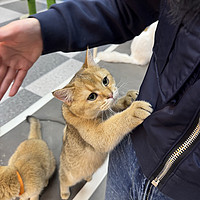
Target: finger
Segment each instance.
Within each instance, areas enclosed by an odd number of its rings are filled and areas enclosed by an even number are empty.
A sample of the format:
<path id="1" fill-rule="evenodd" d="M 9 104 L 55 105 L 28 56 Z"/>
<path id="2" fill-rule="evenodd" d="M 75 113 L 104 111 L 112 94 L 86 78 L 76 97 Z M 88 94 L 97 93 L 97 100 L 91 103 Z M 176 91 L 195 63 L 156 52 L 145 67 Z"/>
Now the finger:
<path id="1" fill-rule="evenodd" d="M 18 91 L 27 73 L 27 71 L 23 70 L 19 70 L 17 74 L 13 84 L 9 93 L 9 96 L 14 96 Z"/>
<path id="2" fill-rule="evenodd" d="M 1 85 L 1 84 L 3 81 L 7 73 L 8 69 L 9 68 L 4 65 L 1 65 L 0 68 L 0 87 Z"/>
<path id="3" fill-rule="evenodd" d="M 3 81 L 2 82 L 0 89 L 0 100 L 1 100 L 7 90 L 12 82 L 15 78 L 16 74 L 16 71 L 11 68 L 9 68 L 7 72 Z"/>

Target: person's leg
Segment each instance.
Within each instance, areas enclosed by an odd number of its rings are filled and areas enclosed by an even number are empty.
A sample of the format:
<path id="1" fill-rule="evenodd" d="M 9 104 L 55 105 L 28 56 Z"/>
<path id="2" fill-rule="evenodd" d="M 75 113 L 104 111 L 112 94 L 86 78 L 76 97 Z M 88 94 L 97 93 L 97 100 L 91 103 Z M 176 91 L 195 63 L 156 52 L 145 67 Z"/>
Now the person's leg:
<path id="1" fill-rule="evenodd" d="M 158 190 L 159 189 L 153 186 L 151 192 L 150 192 L 148 200 L 172 200 L 172 199 L 165 195 L 161 192 Z"/>
<path id="2" fill-rule="evenodd" d="M 167 197 L 160 192 L 159 192 L 157 188 L 152 187 L 149 193 L 150 182 L 146 178 L 142 172 L 137 160 L 130 135 L 128 135 L 111 153 L 109 159 L 109 163 L 107 179 L 106 194 L 106 200 L 143 200 L 147 199 L 156 200 L 171 200 Z"/>
<path id="3" fill-rule="evenodd" d="M 106 200 L 116 200 L 141 199 L 144 191 L 145 179 L 143 175 L 140 171 L 140 169 L 137 163 L 137 159 L 135 155 L 135 152 L 133 148 L 132 143 L 130 136 L 128 136 L 124 138 L 124 139 L 111 153 L 109 157 L 109 163 L 107 179 L 106 194 Z"/>

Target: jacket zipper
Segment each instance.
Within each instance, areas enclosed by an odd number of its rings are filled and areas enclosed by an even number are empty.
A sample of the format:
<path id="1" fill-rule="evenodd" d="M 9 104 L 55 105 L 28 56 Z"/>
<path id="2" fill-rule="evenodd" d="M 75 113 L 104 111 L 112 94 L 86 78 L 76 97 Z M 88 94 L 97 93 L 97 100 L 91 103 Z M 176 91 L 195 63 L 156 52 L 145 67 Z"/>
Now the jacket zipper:
<path id="1" fill-rule="evenodd" d="M 192 145 L 199 135 L 200 133 L 200 119 L 196 127 L 193 131 L 185 141 L 185 142 L 176 149 L 171 155 L 166 162 L 164 166 L 160 172 L 155 179 L 153 179 L 151 183 L 156 187 L 157 187 L 160 182 L 165 176 L 167 173 L 171 168 L 177 159 Z"/>

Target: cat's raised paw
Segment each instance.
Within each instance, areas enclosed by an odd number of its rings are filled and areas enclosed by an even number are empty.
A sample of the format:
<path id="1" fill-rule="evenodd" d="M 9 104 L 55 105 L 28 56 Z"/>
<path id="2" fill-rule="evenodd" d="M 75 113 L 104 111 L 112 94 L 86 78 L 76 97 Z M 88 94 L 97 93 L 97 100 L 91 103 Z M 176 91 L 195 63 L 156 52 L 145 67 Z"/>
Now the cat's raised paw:
<path id="1" fill-rule="evenodd" d="M 128 91 L 125 97 L 125 101 L 127 106 L 130 106 L 131 105 L 134 100 L 135 102 L 136 97 L 137 99 L 138 94 L 138 90 L 130 90 L 132 91 Z"/>
<path id="2" fill-rule="evenodd" d="M 113 108 L 113 110 L 120 111 L 122 111 L 126 109 L 134 102 L 138 95 L 138 91 L 136 90 L 131 90 L 127 92 L 127 94 L 119 99 L 118 99 Z"/>
<path id="3" fill-rule="evenodd" d="M 137 101 L 133 102 L 131 106 L 133 110 L 134 114 L 134 117 L 136 117 L 142 120 L 142 121 L 148 117 L 153 111 L 153 109 L 150 103 L 143 101 Z"/>

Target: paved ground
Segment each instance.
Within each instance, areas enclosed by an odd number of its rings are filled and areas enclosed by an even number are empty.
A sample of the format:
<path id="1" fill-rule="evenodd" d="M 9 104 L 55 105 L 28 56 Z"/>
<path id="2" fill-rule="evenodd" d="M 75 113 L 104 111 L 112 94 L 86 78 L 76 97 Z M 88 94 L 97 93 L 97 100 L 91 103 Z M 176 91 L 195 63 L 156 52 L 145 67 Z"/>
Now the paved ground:
<path id="1" fill-rule="evenodd" d="M 65 53 L 59 52 L 43 56 L 36 62 L 29 72 L 20 90 L 16 96 L 12 98 L 10 98 L 6 95 L 0 103 L 0 165 L 7 165 L 8 160 L 15 150 L 19 143 L 27 138 L 29 126 L 24 120 L 26 116 L 34 114 L 37 117 L 44 119 L 53 119 L 63 122 L 63 119 L 61 113 L 61 103 L 52 97 L 51 92 L 56 88 L 66 83 L 74 73 L 80 69 L 85 57 L 85 52 Z M 119 85 L 125 84 L 120 90 L 121 95 L 125 94 L 128 89 L 138 89 L 143 78 L 146 68 L 127 64 L 121 64 L 105 63 L 100 61 L 99 65 L 107 68 L 113 75 Z M 105 191 L 106 173 L 107 168 L 106 165 L 95 174 L 92 182 L 87 184 L 81 183 L 72 188 L 72 195 L 71 199 L 78 200 L 103 200 Z M 26 0 L 0 0 L 0 12 L 1 16 L 0 21 L 0 27 L 28 13 L 27 4 Z M 42 121 L 42 128 L 43 136 L 54 153 L 58 164 L 61 146 L 61 142 L 63 126 L 64 125 L 50 121 Z M 41 197 L 42 200 L 59 200 L 58 175 L 57 170 L 48 187 L 44 191 Z M 130 53 L 130 41 L 117 47 L 117 51 L 125 53 Z M 45 0 L 37 0 L 37 7 L 38 11 L 46 9 Z M 98 52 L 107 49 L 109 45 L 98 48 Z"/>

